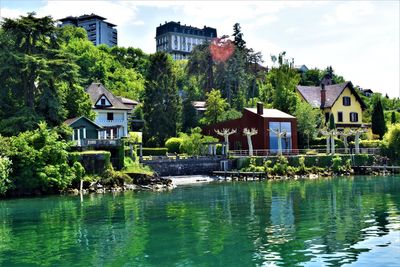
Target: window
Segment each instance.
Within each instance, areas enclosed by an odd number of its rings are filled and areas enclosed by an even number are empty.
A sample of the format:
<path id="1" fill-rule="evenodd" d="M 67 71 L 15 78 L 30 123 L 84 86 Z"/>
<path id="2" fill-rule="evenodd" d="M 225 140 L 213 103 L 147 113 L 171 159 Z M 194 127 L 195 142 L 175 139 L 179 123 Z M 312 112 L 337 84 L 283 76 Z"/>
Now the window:
<path id="1" fill-rule="evenodd" d="M 350 121 L 353 122 L 358 122 L 358 113 L 354 112 L 350 112 Z"/>
<path id="2" fill-rule="evenodd" d="M 112 112 L 108 112 L 110 113 L 107 113 L 107 120 L 113 120 L 114 117 Z"/>
<path id="3" fill-rule="evenodd" d="M 107 105 L 106 104 L 105 98 L 102 98 L 101 101 L 101 105 L 103 106 Z"/>
<path id="4" fill-rule="evenodd" d="M 343 112 L 338 112 L 338 122 L 343 122 Z"/>
<path id="5" fill-rule="evenodd" d="M 292 147 L 291 124 L 290 122 L 269 122 L 269 130 L 270 128 L 269 139 L 270 143 L 269 145 L 271 150 L 276 152 L 278 148 L 278 139 L 277 132 L 282 133 L 285 131 L 286 133 L 281 137 L 281 141 L 282 149 L 291 149 Z"/>
<path id="6" fill-rule="evenodd" d="M 343 105 L 346 106 L 350 106 L 351 105 L 351 101 L 350 97 L 346 96 L 344 96 L 343 99 Z"/>

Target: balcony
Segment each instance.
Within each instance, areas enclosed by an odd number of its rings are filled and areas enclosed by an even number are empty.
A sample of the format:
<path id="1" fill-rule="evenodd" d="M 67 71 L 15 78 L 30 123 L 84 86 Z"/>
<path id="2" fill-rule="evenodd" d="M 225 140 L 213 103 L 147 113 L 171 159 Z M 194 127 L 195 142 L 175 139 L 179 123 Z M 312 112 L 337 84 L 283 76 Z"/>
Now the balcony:
<path id="1" fill-rule="evenodd" d="M 106 126 L 121 125 L 125 125 L 127 124 L 127 120 L 121 119 L 108 120 L 106 119 L 97 119 L 99 120 L 94 121 L 98 124 L 102 126 Z"/>
<path id="2" fill-rule="evenodd" d="M 123 141 L 120 139 L 82 139 L 80 140 L 76 140 L 72 141 L 74 142 L 73 146 L 84 147 L 110 147 L 119 146 L 123 144 Z"/>

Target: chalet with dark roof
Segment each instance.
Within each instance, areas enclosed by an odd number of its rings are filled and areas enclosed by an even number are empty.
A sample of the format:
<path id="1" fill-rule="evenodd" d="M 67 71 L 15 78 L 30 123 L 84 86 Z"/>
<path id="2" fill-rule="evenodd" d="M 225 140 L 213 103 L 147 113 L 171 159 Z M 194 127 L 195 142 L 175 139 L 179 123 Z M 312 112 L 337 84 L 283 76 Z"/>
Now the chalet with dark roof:
<path id="1" fill-rule="evenodd" d="M 350 81 L 338 84 L 332 84 L 330 79 L 325 79 L 321 82 L 321 86 L 297 86 L 297 91 L 301 98 L 315 108 L 319 108 L 324 111 L 326 122 L 329 118 L 331 112 L 334 116 L 335 122 L 338 128 L 357 128 L 362 126 L 362 112 L 366 109 L 366 105 L 358 94 Z"/>
<path id="2" fill-rule="evenodd" d="M 115 96 L 100 83 L 92 83 L 86 90 L 90 97 L 92 103 L 92 107 L 96 114 L 95 123 L 105 129 L 99 139 L 114 139 L 128 136 L 128 119 L 132 111 L 138 102 L 133 100 L 121 97 Z"/>

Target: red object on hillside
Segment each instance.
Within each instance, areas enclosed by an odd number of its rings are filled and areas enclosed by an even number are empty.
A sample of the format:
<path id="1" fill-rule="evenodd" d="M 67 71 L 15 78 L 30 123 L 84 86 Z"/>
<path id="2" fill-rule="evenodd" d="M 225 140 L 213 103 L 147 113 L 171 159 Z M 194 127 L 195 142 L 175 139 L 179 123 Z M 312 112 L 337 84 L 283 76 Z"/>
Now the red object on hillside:
<path id="1" fill-rule="evenodd" d="M 214 61 L 220 62 L 224 62 L 229 59 L 232 55 L 234 51 L 235 47 L 231 40 L 227 40 L 224 38 L 214 38 L 211 43 L 210 46 L 210 52 Z"/>
<path id="2" fill-rule="evenodd" d="M 297 130 L 297 120 L 295 117 L 276 109 L 264 109 L 262 103 L 258 103 L 256 108 L 248 108 L 244 109 L 242 117 L 238 119 L 221 122 L 203 127 L 203 134 L 213 136 L 224 142 L 223 137 L 215 133 L 215 130 L 221 130 L 225 128 L 233 129 L 237 129 L 236 133 L 229 136 L 229 149 L 234 150 L 247 150 L 248 148 L 247 138 L 243 133 L 243 128 L 254 128 L 258 130 L 258 134 L 251 137 L 254 150 L 263 149 L 278 150 L 278 139 L 276 135 L 268 130 L 270 129 L 282 131 L 287 131 L 286 137 L 282 139 L 282 148 L 288 150 L 294 150 L 298 149 Z"/>

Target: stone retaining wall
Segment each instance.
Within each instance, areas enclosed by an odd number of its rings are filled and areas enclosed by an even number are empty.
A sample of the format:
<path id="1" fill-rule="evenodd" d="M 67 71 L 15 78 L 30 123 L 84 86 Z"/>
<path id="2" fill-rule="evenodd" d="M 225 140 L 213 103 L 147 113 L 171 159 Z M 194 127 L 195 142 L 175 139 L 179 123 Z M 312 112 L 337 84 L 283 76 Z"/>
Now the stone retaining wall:
<path id="1" fill-rule="evenodd" d="M 164 159 L 143 161 L 142 163 L 150 167 L 155 171 L 161 176 L 171 176 L 188 175 L 209 174 L 213 171 L 224 170 L 221 167 L 221 161 L 227 161 L 223 158 L 199 158 L 197 159 L 193 158 L 188 159 Z M 232 162 L 228 161 L 228 169 L 232 166 Z"/>

